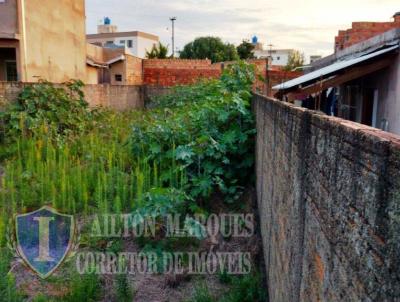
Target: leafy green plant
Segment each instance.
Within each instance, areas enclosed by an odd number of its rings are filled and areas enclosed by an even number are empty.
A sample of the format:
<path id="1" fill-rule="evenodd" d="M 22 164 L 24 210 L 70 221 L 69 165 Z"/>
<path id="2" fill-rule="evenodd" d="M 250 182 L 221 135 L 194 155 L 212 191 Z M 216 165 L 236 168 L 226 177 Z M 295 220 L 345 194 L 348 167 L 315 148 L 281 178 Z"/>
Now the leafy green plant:
<path id="1" fill-rule="evenodd" d="M 146 58 L 149 59 L 165 59 L 167 58 L 168 50 L 168 46 L 163 45 L 160 41 L 158 44 L 159 45 L 153 45 L 151 51 L 146 51 Z"/>
<path id="2" fill-rule="evenodd" d="M 206 81 L 190 87 L 178 88 L 171 94 L 154 101 L 155 109 L 150 111 L 134 124 L 131 139 L 131 143 L 134 156 L 139 157 L 145 156 L 159 168 L 161 185 L 182 188 L 195 200 L 208 198 L 212 192 L 218 190 L 224 194 L 227 201 L 232 202 L 238 199 L 244 186 L 252 180 L 254 159 L 254 136 L 255 132 L 254 121 L 250 106 L 251 89 L 254 78 L 254 67 L 243 62 L 229 66 L 219 80 Z"/>
<path id="3" fill-rule="evenodd" d="M 133 291 L 130 284 L 129 285 L 128 277 L 126 273 L 122 274 L 119 274 L 116 279 L 116 295 L 117 301 L 124 302 L 132 302 L 133 296 Z M 122 267 L 126 267 L 126 263 L 120 263 L 121 268 Z"/>
<path id="4" fill-rule="evenodd" d="M 226 269 L 223 269 L 218 271 L 218 277 L 219 281 L 223 284 L 231 284 L 232 282 L 233 276 L 228 273 Z"/>
<path id="5" fill-rule="evenodd" d="M 211 294 L 209 290 L 209 289 L 205 283 L 200 283 L 199 285 L 195 287 L 193 295 L 191 300 L 189 301 L 192 302 L 214 302 L 216 301 L 214 297 Z"/>
<path id="6" fill-rule="evenodd" d="M 242 276 L 237 276 L 226 279 L 227 283 L 231 283 L 232 286 L 228 293 L 219 301 L 222 302 L 262 302 L 266 301 L 266 292 L 262 284 L 261 276 L 257 273 L 255 274 L 250 274 Z"/>
<path id="7" fill-rule="evenodd" d="M 70 292 L 61 300 L 64 302 L 73 302 L 80 301 L 93 302 L 98 301 L 101 297 L 102 291 L 100 281 L 98 276 L 94 274 L 88 274 L 86 275 L 77 275 L 73 276 Z"/>
<path id="8" fill-rule="evenodd" d="M 22 302 L 24 297 L 16 288 L 15 278 L 11 272 L 9 272 L 10 268 L 10 262 L 12 258 L 11 254 L 7 248 L 1 248 L 0 253 L 0 300 L 6 302 Z"/>
<path id="9" fill-rule="evenodd" d="M 48 297 L 42 294 L 40 294 L 36 296 L 33 300 L 33 302 L 54 302 L 55 300 Z"/>
<path id="10" fill-rule="evenodd" d="M 8 134 L 12 137 L 19 133 L 30 134 L 34 133 L 45 126 L 47 134 L 57 138 L 83 132 L 91 119 L 91 112 L 88 107 L 88 103 L 84 100 L 84 95 L 82 90 L 83 84 L 81 81 L 70 81 L 58 87 L 50 82 L 42 81 L 37 84 L 26 86 L 21 93 L 17 101 L 11 104 L 10 108 L 3 113 L 4 124 L 7 125 Z"/>

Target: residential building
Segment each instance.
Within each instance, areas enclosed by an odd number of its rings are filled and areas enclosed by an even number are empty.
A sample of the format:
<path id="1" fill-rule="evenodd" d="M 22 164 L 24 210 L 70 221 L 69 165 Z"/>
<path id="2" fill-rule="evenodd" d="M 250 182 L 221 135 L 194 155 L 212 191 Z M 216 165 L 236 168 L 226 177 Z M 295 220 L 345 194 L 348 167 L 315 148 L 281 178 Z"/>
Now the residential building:
<path id="1" fill-rule="evenodd" d="M 261 59 L 270 58 L 270 59 L 272 63 L 271 64 L 275 66 L 280 66 L 282 67 L 287 65 L 289 61 L 289 58 L 294 51 L 293 49 L 273 49 L 271 44 L 270 46 L 269 44 L 270 49 L 264 49 L 264 48 L 263 44 L 259 42 L 257 37 L 255 35 L 252 39 L 252 43 L 254 46 L 253 54 L 256 59 Z"/>
<path id="2" fill-rule="evenodd" d="M 270 60 L 272 65 L 276 66 L 280 66 L 282 67 L 287 65 L 289 61 L 289 58 L 294 51 L 294 49 L 273 49 L 271 44 L 267 46 L 271 49 L 264 49 L 264 45 L 260 42 L 258 40 L 257 36 L 254 36 L 251 40 L 251 42 L 254 46 L 253 53 L 255 58 L 258 59 L 265 59 L 269 58 Z"/>
<path id="3" fill-rule="evenodd" d="M 151 48 L 159 42 L 159 37 L 155 35 L 143 32 L 138 31 L 120 32 L 117 31 L 117 26 L 111 24 L 111 20 L 109 18 L 105 18 L 103 24 L 98 25 L 98 30 L 97 34 L 87 34 L 87 41 L 92 44 L 105 47 L 112 48 L 118 48 L 116 47 L 126 48 L 126 50 L 136 57 L 145 58 L 146 52 L 151 50 Z"/>
<path id="4" fill-rule="evenodd" d="M 399 53 L 400 39 L 400 22 L 396 21 L 396 27 L 372 37 L 366 31 L 363 35 L 367 38 L 342 49 L 335 48 L 335 53 L 313 63 L 309 73 L 292 80 L 273 87 L 278 90 L 276 96 L 282 99 L 301 103 L 303 107 L 322 111 L 328 114 L 364 124 L 400 135 L 400 57 Z M 397 19 L 399 14 L 394 15 Z"/>
<path id="5" fill-rule="evenodd" d="M 83 0 L 69 0 L 47 1 L 45 6 L 41 0 L 0 0 L 0 81 L 12 81 L 35 82 L 40 79 L 44 79 L 54 82 L 62 82 L 73 78 L 86 79 L 85 5 Z"/>
<path id="6" fill-rule="evenodd" d="M 272 49 L 268 50 L 263 49 L 259 50 L 254 50 L 254 54 L 255 58 L 260 59 L 271 58 L 272 65 L 278 66 L 282 66 L 282 67 L 287 65 L 289 61 L 289 59 L 291 55 L 294 51 L 293 49 Z"/>
<path id="7" fill-rule="evenodd" d="M 124 48 L 110 48 L 93 45 L 88 43 L 87 46 L 87 84 L 103 84 L 107 83 L 113 85 L 139 85 L 143 83 L 142 74 L 142 59 L 132 55 Z"/>

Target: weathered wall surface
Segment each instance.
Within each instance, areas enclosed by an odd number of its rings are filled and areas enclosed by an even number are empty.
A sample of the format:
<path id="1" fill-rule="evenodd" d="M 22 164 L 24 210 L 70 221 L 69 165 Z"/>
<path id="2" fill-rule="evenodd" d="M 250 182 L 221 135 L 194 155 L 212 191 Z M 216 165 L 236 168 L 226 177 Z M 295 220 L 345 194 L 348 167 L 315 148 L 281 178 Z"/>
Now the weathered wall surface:
<path id="1" fill-rule="evenodd" d="M 142 59 L 130 55 L 126 55 L 125 67 L 126 71 L 126 84 L 129 85 L 139 85 L 143 84 L 143 74 Z"/>
<path id="2" fill-rule="evenodd" d="M 254 106 L 257 117 L 257 196 L 260 215 L 269 294 L 271 302 L 324 301 L 400 301 L 400 137 L 369 127 L 295 107 L 289 104 L 255 95 Z"/>
<path id="3" fill-rule="evenodd" d="M 84 89 L 86 101 L 92 106 L 98 106 L 109 107 L 118 110 L 137 109 L 144 108 L 144 99 L 141 86 L 127 85 L 113 85 L 104 84 L 100 85 L 86 85 Z"/>
<path id="4" fill-rule="evenodd" d="M 140 86 L 128 85 L 124 86 L 120 85 L 98 84 L 100 85 L 87 85 L 84 87 L 85 99 L 92 107 L 98 106 L 109 107 L 118 110 L 136 109 L 144 108 L 144 89 Z M 0 82 L 0 108 L 10 102 L 15 101 L 22 90 L 24 86 L 33 84 L 16 82 Z"/>
<path id="5" fill-rule="evenodd" d="M 24 2 L 24 13 L 25 17 L 24 22 L 23 45 L 21 53 L 25 68 L 22 72 L 21 80 L 25 82 L 36 82 L 40 78 L 46 79 L 52 82 L 61 83 L 70 79 L 80 79 L 85 81 L 86 77 L 86 53 L 85 18 L 85 7 L 84 0 L 70 0 L 48 1 L 44 4 L 42 0 L 30 0 Z"/>
<path id="6" fill-rule="evenodd" d="M 19 33 L 18 24 L 17 4 L 17 0 L 8 0 L 4 2 L 0 2 L 0 38 L 13 38 L 16 36 L 15 35 Z"/>

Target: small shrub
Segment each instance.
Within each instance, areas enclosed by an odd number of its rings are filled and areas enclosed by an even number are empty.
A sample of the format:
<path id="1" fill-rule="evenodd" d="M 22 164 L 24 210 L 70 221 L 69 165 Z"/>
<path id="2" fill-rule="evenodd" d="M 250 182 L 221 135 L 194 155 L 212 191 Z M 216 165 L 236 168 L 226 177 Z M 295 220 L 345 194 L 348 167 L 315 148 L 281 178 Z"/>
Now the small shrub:
<path id="1" fill-rule="evenodd" d="M 42 294 L 40 294 L 36 296 L 33 300 L 33 302 L 55 302 L 55 300 L 46 296 Z"/>
<path id="2" fill-rule="evenodd" d="M 23 296 L 16 288 L 15 278 L 12 273 L 9 272 L 10 268 L 10 262 L 12 258 L 11 254 L 7 248 L 1 248 L 0 251 L 0 301 L 9 302 L 23 302 Z"/>
<path id="3" fill-rule="evenodd" d="M 195 287 L 192 299 L 191 298 L 190 302 L 214 302 L 216 301 L 214 297 L 211 294 L 209 290 L 209 289 L 205 283 L 201 283 L 201 284 L 196 287 Z"/>
<path id="4" fill-rule="evenodd" d="M 254 67 L 243 62 L 226 69 L 221 79 L 202 82 L 193 86 L 177 88 L 169 95 L 155 101 L 155 109 L 148 111 L 134 124 L 131 139 L 132 149 L 134 156 L 145 157 L 154 162 L 159 169 L 161 186 L 169 186 L 183 189 L 194 199 L 206 199 L 214 192 L 218 190 L 224 194 L 226 201 L 231 202 L 238 200 L 243 189 L 253 179 L 254 149 L 254 137 L 255 131 L 254 118 L 250 108 L 251 88 L 254 78 Z"/>
<path id="5" fill-rule="evenodd" d="M 222 298 L 220 302 L 262 302 L 266 301 L 266 292 L 264 288 L 259 274 L 253 274 L 255 275 L 248 274 L 250 275 L 239 276 L 234 277 L 230 280 L 232 287 L 226 295 Z"/>
<path id="6" fill-rule="evenodd" d="M 25 87 L 19 96 L 17 102 L 13 103 L 2 116 L 4 120 L 8 134 L 12 137 L 22 133 L 27 134 L 38 133 L 44 126 L 49 135 L 59 138 L 73 134 L 78 134 L 83 132 L 87 126 L 91 118 L 91 112 L 88 107 L 88 103 L 84 99 L 84 95 L 82 90 L 83 84 L 81 81 L 70 81 L 59 87 L 49 82 L 44 81 L 31 85 Z"/>
<path id="7" fill-rule="evenodd" d="M 223 270 L 218 271 L 218 277 L 219 281 L 223 284 L 230 284 L 232 283 L 232 279 L 233 277 L 229 274 L 228 274 L 227 270 L 223 269 Z"/>
<path id="8" fill-rule="evenodd" d="M 129 283 L 127 274 L 119 274 L 116 279 L 116 295 L 117 301 L 122 302 L 132 302 L 133 296 L 133 291 Z M 121 266 L 126 266 L 126 264 L 122 262 Z"/>
<path id="9" fill-rule="evenodd" d="M 74 276 L 72 282 L 70 292 L 61 300 L 64 302 L 78 302 L 76 301 L 94 302 L 100 300 L 102 293 L 100 281 L 98 276 L 94 274 L 88 274 L 86 275 L 78 275 Z"/>

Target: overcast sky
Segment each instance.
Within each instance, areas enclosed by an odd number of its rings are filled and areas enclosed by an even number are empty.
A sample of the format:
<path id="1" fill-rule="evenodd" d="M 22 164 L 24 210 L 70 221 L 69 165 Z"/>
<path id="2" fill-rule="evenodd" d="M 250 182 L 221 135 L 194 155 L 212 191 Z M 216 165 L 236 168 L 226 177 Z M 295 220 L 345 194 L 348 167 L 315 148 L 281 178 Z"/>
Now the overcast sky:
<path id="1" fill-rule="evenodd" d="M 400 10 L 400 0 L 394 0 L 263 0 L 117 0 L 86 0 L 87 33 L 96 33 L 96 26 L 103 17 L 107 16 L 111 18 L 113 24 L 118 25 L 118 31 L 139 30 L 158 35 L 162 43 L 171 44 L 171 28 L 169 17 L 176 16 L 176 45 L 180 50 L 187 43 L 197 37 L 209 35 L 221 37 L 224 41 L 238 44 L 244 39 L 249 39 L 256 34 L 265 45 L 272 43 L 275 48 L 293 48 L 301 50 L 308 56 L 313 54 L 320 55 L 328 55 L 333 52 L 333 45 L 334 37 L 339 29 L 346 29 L 350 27 L 352 21 L 390 21 L 394 13 Z"/>

